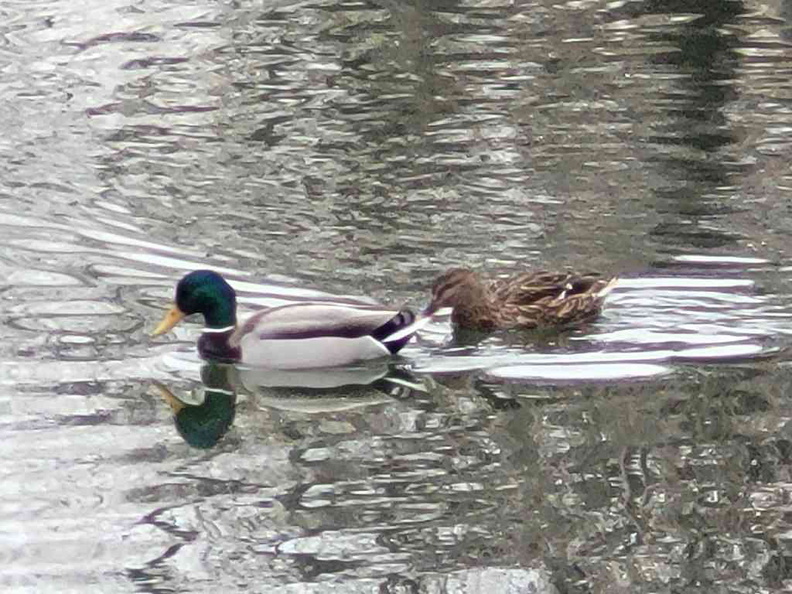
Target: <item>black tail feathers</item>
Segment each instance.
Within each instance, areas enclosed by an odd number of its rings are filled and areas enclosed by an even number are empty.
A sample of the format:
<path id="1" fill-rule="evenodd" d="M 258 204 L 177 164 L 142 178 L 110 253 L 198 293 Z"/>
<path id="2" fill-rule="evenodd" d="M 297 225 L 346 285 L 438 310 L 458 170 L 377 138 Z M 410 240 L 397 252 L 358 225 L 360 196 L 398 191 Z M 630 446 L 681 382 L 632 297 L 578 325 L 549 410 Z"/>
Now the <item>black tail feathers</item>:
<path id="1" fill-rule="evenodd" d="M 403 309 L 392 318 L 384 324 L 377 328 L 371 333 L 372 337 L 381 342 L 387 347 L 391 354 L 395 354 L 407 344 L 414 334 L 410 333 L 396 340 L 384 342 L 388 337 L 409 326 L 417 320 L 416 316 L 410 309 Z"/>

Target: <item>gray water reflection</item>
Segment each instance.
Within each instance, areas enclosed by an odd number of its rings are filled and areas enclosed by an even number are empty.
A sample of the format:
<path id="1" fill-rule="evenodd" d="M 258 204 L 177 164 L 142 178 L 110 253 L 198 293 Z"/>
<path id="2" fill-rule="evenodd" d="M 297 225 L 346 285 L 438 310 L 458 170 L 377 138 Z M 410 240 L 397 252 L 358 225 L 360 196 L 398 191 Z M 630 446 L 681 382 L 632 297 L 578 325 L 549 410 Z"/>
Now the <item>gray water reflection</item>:
<path id="1" fill-rule="evenodd" d="M 781 591 L 790 582 L 788 538 L 790 246 L 790 3 L 706 2 L 329 2 L 143 3 L 19 1 L 0 6 L 0 316 L 0 423 L 5 431 L 0 509 L 0 583 L 5 591 L 382 592 Z M 192 447 L 174 427 L 174 411 L 154 384 L 181 396 L 206 394 L 194 348 L 198 325 L 185 324 L 166 342 L 146 337 L 184 271 L 209 266 L 225 273 L 240 292 L 243 315 L 263 306 L 308 299 L 420 305 L 435 274 L 459 263 L 499 272 L 570 265 L 617 273 L 623 278 L 600 319 L 585 328 L 556 336 L 501 335 L 455 344 L 443 319 L 430 327 L 393 363 L 421 389 L 384 393 L 363 383 L 330 398 L 308 397 L 305 378 L 254 377 L 231 395 L 215 390 L 203 447 Z"/>
<path id="2" fill-rule="evenodd" d="M 155 382 L 153 388 L 173 410 L 176 428 L 184 440 L 193 447 L 212 448 L 227 433 L 233 422 L 237 400 L 241 397 L 253 399 L 256 403 L 273 409 L 324 415 L 389 402 L 393 399 L 404 399 L 427 391 L 426 385 L 408 372 L 383 360 L 355 367 L 293 371 L 247 368 L 211 363 L 201 365 L 199 387 L 188 393 L 177 395 L 161 382 Z M 191 367 L 190 362 L 181 360 L 182 369 Z"/>

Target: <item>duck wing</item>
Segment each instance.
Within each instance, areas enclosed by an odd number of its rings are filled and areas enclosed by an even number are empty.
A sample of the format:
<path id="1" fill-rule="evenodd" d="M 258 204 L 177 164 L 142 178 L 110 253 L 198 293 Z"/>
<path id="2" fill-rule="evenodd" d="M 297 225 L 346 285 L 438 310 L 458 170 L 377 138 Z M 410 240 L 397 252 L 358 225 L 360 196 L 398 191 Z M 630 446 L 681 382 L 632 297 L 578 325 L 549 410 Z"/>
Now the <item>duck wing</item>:
<path id="1" fill-rule="evenodd" d="M 320 303 L 303 303 L 286 305 L 258 312 L 246 320 L 234 333 L 229 341 L 232 346 L 238 346 L 243 339 L 247 341 L 252 338 L 262 341 L 285 340 L 306 340 L 320 338 L 352 339 L 370 337 L 383 344 L 392 354 L 398 352 L 410 339 L 419 326 L 412 331 L 410 327 L 416 322 L 416 315 L 409 309 L 389 310 Z"/>
<path id="2" fill-rule="evenodd" d="M 570 272 L 551 272 L 541 271 L 539 272 L 525 273 L 508 278 L 498 279 L 493 280 L 489 287 L 490 294 L 496 302 L 527 305 L 542 301 L 551 300 L 592 292 L 596 292 L 607 283 L 599 273 L 578 274 Z"/>
<path id="3" fill-rule="evenodd" d="M 598 273 L 542 272 L 526 273 L 511 278 L 494 280 L 490 287 L 490 294 L 497 307 L 504 326 L 528 327 L 564 325 L 576 323 L 593 317 L 598 313 L 605 295 L 612 285 L 613 279 L 607 279 Z"/>

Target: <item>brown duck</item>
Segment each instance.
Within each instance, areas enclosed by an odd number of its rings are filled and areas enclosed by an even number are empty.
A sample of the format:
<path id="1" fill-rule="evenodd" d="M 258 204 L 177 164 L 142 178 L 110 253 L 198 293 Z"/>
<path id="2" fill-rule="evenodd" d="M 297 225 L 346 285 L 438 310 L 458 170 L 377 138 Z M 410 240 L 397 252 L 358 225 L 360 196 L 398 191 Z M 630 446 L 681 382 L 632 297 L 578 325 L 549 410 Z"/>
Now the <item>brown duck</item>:
<path id="1" fill-rule="evenodd" d="M 451 319 L 454 326 L 462 330 L 491 331 L 501 329 L 530 329 L 572 326 L 590 320 L 599 314 L 604 298 L 614 286 L 616 278 L 604 278 L 597 273 L 577 274 L 570 272 L 528 272 L 505 278 L 482 280 L 476 272 L 463 268 L 453 268 L 441 275 L 433 284 L 431 301 L 423 314 L 429 316 L 444 308 L 453 308 Z"/>

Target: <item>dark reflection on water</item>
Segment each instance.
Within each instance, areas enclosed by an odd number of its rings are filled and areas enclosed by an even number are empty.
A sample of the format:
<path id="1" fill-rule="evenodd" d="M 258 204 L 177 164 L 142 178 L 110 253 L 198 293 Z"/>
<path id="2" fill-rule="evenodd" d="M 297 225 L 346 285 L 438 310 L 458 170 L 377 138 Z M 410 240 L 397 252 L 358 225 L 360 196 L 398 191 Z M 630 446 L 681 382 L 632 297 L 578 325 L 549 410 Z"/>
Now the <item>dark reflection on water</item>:
<path id="1" fill-rule="evenodd" d="M 738 97 L 734 86 L 739 58 L 736 52 L 737 35 L 726 29 L 745 9 L 740 2 L 698 2 L 694 8 L 675 2 L 657 2 L 646 5 L 648 13 L 681 14 L 700 13 L 689 23 L 652 34 L 653 41 L 670 45 L 673 51 L 659 53 L 651 58 L 658 68 L 686 74 L 672 79 L 675 85 L 656 99 L 658 109 L 665 115 L 658 127 L 658 134 L 647 140 L 659 145 L 657 159 L 663 166 L 663 185 L 655 190 L 658 200 L 658 211 L 671 214 L 651 232 L 661 239 L 669 239 L 681 248 L 710 248 L 727 247 L 742 238 L 739 234 L 716 221 L 735 211 L 729 199 L 735 188 L 735 182 L 747 167 L 733 153 L 732 146 L 736 141 L 736 134 L 725 113 L 729 104 Z"/>
<path id="2" fill-rule="evenodd" d="M 512 420 L 515 432 L 529 422 L 540 432 L 570 426 L 571 417 L 587 420 L 573 423 L 583 430 L 572 437 L 569 449 L 545 452 L 540 466 L 553 488 L 537 505 L 561 516 L 552 525 L 567 524 L 574 533 L 559 529 L 560 545 L 578 559 L 591 559 L 592 563 L 582 562 L 582 572 L 602 572 L 594 564 L 605 558 L 613 570 L 631 568 L 651 581 L 685 583 L 694 591 L 720 588 L 724 576 L 745 582 L 732 584 L 735 590 L 749 589 L 778 569 L 764 566 L 781 544 L 770 530 L 757 537 L 745 514 L 763 516 L 772 505 L 767 488 L 785 473 L 788 445 L 783 433 L 773 436 L 766 434 L 769 422 L 775 432 L 777 415 L 786 403 L 769 395 L 767 382 L 775 383 L 780 377 L 752 367 L 725 370 L 695 370 L 688 382 L 666 385 L 650 399 L 635 399 L 644 389 L 627 391 L 607 389 L 580 394 L 588 398 L 553 405 L 540 403 L 523 409 Z M 553 468 L 564 470 L 564 480 L 549 481 Z M 607 437 L 600 434 L 601 420 L 609 418 Z M 556 506 L 553 502 L 563 497 L 568 505 Z"/>
<path id="3" fill-rule="evenodd" d="M 405 370 L 388 364 L 385 360 L 357 367 L 293 371 L 266 369 L 244 368 L 224 364 L 208 363 L 201 366 L 199 395 L 194 388 L 189 395 L 178 396 L 161 382 L 155 382 L 154 389 L 173 410 L 176 430 L 189 445 L 200 448 L 212 448 L 229 431 L 234 419 L 237 400 L 240 394 L 273 408 L 321 414 L 379 404 L 394 399 L 403 399 L 428 390 L 423 382 Z"/>
<path id="4" fill-rule="evenodd" d="M 377 592 L 779 592 L 789 584 L 789 407 L 790 233 L 790 3 L 690 2 L 414 2 L 136 3 L 66 3 L 5 2 L 0 10 L 0 317 L 0 423 L 5 431 L 0 499 L 0 582 L 4 591 Z M 197 325 L 185 324 L 166 341 L 146 337 L 184 271 L 203 266 L 221 270 L 237 288 L 243 316 L 256 308 L 304 300 L 422 305 L 432 278 L 444 268 L 462 264 L 497 272 L 566 265 L 618 274 L 623 277 L 596 323 L 555 336 L 496 335 L 454 344 L 446 320 L 433 322 L 396 362 L 341 377 L 273 374 L 201 365 L 193 354 Z"/>

